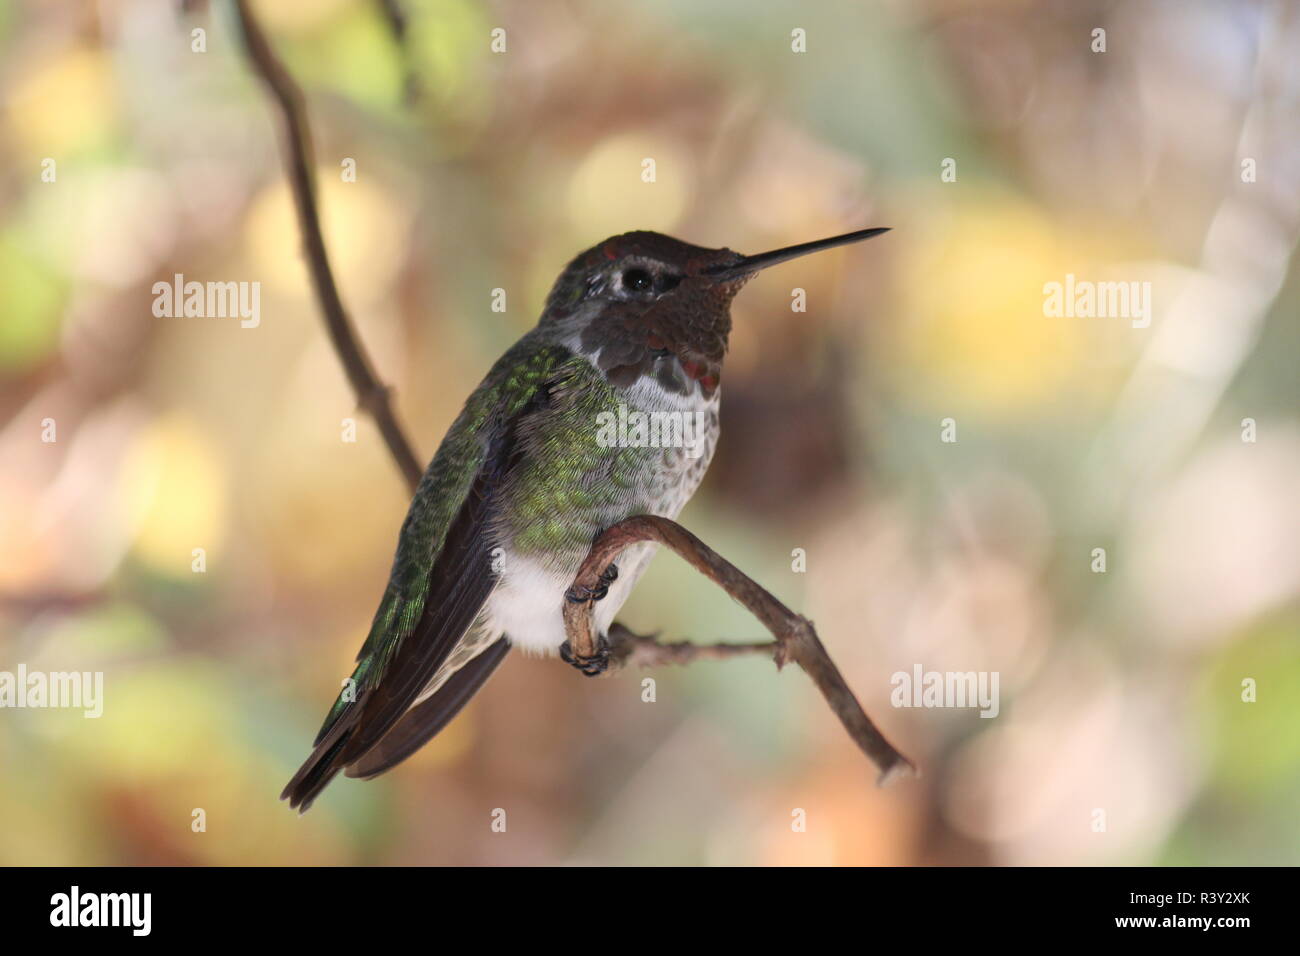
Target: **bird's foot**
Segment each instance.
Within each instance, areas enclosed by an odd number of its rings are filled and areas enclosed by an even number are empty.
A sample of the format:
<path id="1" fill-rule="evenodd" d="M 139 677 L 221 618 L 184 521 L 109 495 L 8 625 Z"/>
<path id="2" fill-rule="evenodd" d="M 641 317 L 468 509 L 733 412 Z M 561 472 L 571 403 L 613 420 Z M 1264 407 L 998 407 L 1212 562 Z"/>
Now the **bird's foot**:
<path id="1" fill-rule="evenodd" d="M 605 672 L 609 666 L 611 650 L 610 641 L 603 635 L 599 635 L 594 655 L 588 656 L 575 655 L 567 638 L 560 646 L 559 651 L 562 660 L 576 668 L 586 676 L 597 676 Z"/>
<path id="2" fill-rule="evenodd" d="M 587 676 L 596 676 L 605 672 L 609 666 L 611 646 L 605 635 L 599 635 L 594 655 L 588 656 L 575 655 L 567 638 L 559 648 L 561 658 Z M 564 593 L 567 601 L 578 604 L 596 602 L 606 597 L 610 586 L 618 577 L 618 568 L 612 562 L 600 575 L 598 584 L 592 588 L 579 586 L 570 588 Z"/>
<path id="3" fill-rule="evenodd" d="M 569 588 L 564 595 L 570 603 L 582 603 L 598 601 L 606 597 L 610 585 L 617 579 L 618 571 L 617 565 L 612 563 L 600 574 L 599 583 L 593 588 L 578 586 Z"/>

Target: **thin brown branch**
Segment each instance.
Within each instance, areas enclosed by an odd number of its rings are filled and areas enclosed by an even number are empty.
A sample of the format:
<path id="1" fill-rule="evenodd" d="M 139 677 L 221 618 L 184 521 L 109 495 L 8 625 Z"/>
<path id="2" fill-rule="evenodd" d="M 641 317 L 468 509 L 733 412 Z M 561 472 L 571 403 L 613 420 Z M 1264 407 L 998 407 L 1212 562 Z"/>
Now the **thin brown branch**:
<path id="1" fill-rule="evenodd" d="M 779 668 L 791 660 L 808 673 L 850 736 L 880 770 L 880 783 L 915 768 L 871 722 L 818 638 L 811 622 L 787 608 L 775 597 L 677 523 L 661 517 L 644 515 L 629 518 L 609 528 L 596 539 L 575 578 L 569 594 L 576 596 L 595 592 L 602 582 L 602 574 L 625 548 L 645 540 L 669 547 L 753 613 L 773 635 L 776 643 L 768 645 Z M 574 657 L 591 657 L 596 654 L 597 640 L 592 621 L 594 601 L 566 599 L 564 610 L 566 633 Z M 618 646 L 629 642 L 626 629 L 612 633 L 611 663 L 621 664 L 639 657 L 657 662 L 656 652 L 644 649 L 646 639 L 635 636 L 631 650 Z M 709 656 L 705 653 L 686 654 L 672 645 L 664 645 L 663 658 Z M 720 644 L 699 650 L 716 653 Z"/>
<path id="2" fill-rule="evenodd" d="M 689 642 L 659 642 L 656 635 L 637 635 L 616 620 L 610 627 L 611 662 L 615 668 L 648 668 L 674 664 L 684 665 L 699 660 L 727 660 L 739 657 L 759 655 L 773 657 L 777 645 L 769 641 L 753 643 L 722 643 L 702 645 Z"/>
<path id="3" fill-rule="evenodd" d="M 331 340 L 358 400 L 358 406 L 373 417 L 397 465 L 413 491 L 418 485 L 423 470 L 392 409 L 389 388 L 380 381 L 369 357 L 359 339 L 336 286 L 322 232 L 314 182 L 313 152 L 303 93 L 274 52 L 246 0 L 234 0 L 249 59 L 278 107 L 285 135 L 287 176 L 292 190 L 312 282 Z"/>

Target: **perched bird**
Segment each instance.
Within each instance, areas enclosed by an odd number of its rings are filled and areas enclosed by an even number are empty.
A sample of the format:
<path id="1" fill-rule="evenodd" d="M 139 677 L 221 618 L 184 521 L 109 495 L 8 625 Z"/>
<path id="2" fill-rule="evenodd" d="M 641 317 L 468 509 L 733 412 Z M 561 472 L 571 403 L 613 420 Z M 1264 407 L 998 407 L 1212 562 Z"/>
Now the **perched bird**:
<path id="1" fill-rule="evenodd" d="M 675 518 L 703 478 L 717 441 L 720 374 L 731 328 L 730 303 L 746 281 L 763 268 L 801 255 L 873 237 L 888 230 L 879 227 L 752 256 L 699 247 L 651 231 L 614 236 L 573 259 L 554 284 L 539 322 L 499 359 L 469 398 L 426 469 L 401 528 L 391 575 L 353 674 L 325 719 L 310 755 L 281 795 L 304 812 L 337 773 L 368 779 L 394 767 L 438 733 L 480 688 L 512 647 L 561 656 L 587 674 L 601 673 L 609 657 L 604 639 L 594 658 L 577 658 L 568 650 L 562 617 L 566 591 L 595 538 L 609 526 L 638 513 Z M 652 555 L 654 544 L 642 543 L 625 550 L 605 578 L 593 620 L 602 637 Z M 636 415 L 699 425 L 661 430 L 674 440 L 647 442 L 646 432 L 609 427 Z"/>

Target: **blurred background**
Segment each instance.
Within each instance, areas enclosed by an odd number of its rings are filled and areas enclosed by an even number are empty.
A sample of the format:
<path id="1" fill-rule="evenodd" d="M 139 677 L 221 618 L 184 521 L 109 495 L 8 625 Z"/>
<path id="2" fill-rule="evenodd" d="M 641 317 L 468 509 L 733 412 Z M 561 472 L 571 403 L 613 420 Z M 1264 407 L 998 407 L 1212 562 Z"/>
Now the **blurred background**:
<path id="1" fill-rule="evenodd" d="M 229 4 L 0 2 L 0 669 L 103 671 L 104 716 L 52 709 L 0 710 L 0 863 L 13 864 L 1275 864 L 1300 862 L 1300 450 L 1296 246 L 1300 220 L 1300 9 L 1287 2 L 685 2 L 408 2 L 405 51 L 374 0 L 254 2 L 274 46 L 307 93 L 327 239 L 343 296 L 423 458 L 496 356 L 535 322 L 549 284 L 572 255 L 613 233 L 642 228 L 751 252 L 879 224 L 889 236 L 763 272 L 736 300 L 719 452 L 683 523 L 810 619 L 870 713 L 924 773 L 883 789 L 803 673 L 758 659 L 583 679 L 562 663 L 512 656 L 451 727 L 400 769 L 370 783 L 339 779 L 302 819 L 278 801 L 359 647 L 386 579 L 408 494 L 374 427 L 356 408 L 310 291 L 269 100 L 248 69 Z M 671 554 L 660 555 L 621 615 L 632 628 L 702 641 L 761 639 L 761 625 Z M 154 316 L 152 285 L 179 272 L 188 280 L 260 282 L 261 322 Z M 1000 713 L 891 707 L 891 675 L 915 669 L 1000 674 Z M 1152 283 L 1152 320 L 1044 316 L 1044 285 L 1067 278 Z"/>

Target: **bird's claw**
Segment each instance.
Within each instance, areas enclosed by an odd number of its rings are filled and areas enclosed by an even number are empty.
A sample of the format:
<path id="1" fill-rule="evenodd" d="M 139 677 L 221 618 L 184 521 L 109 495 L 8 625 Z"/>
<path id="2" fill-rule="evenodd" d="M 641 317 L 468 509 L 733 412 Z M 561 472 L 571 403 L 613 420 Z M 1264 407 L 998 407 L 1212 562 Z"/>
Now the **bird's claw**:
<path id="1" fill-rule="evenodd" d="M 604 635 L 599 635 L 594 655 L 588 656 L 580 656 L 573 653 L 570 643 L 567 639 L 560 645 L 559 652 L 562 660 L 574 667 L 587 676 L 598 676 L 607 670 L 610 660 L 611 646 L 608 640 Z"/>
<path id="2" fill-rule="evenodd" d="M 572 603 L 583 603 L 599 601 L 606 597 L 610 586 L 618 577 L 618 569 L 616 565 L 611 563 L 600 575 L 599 582 L 595 587 L 575 586 L 568 589 L 565 594 L 566 600 Z"/>

